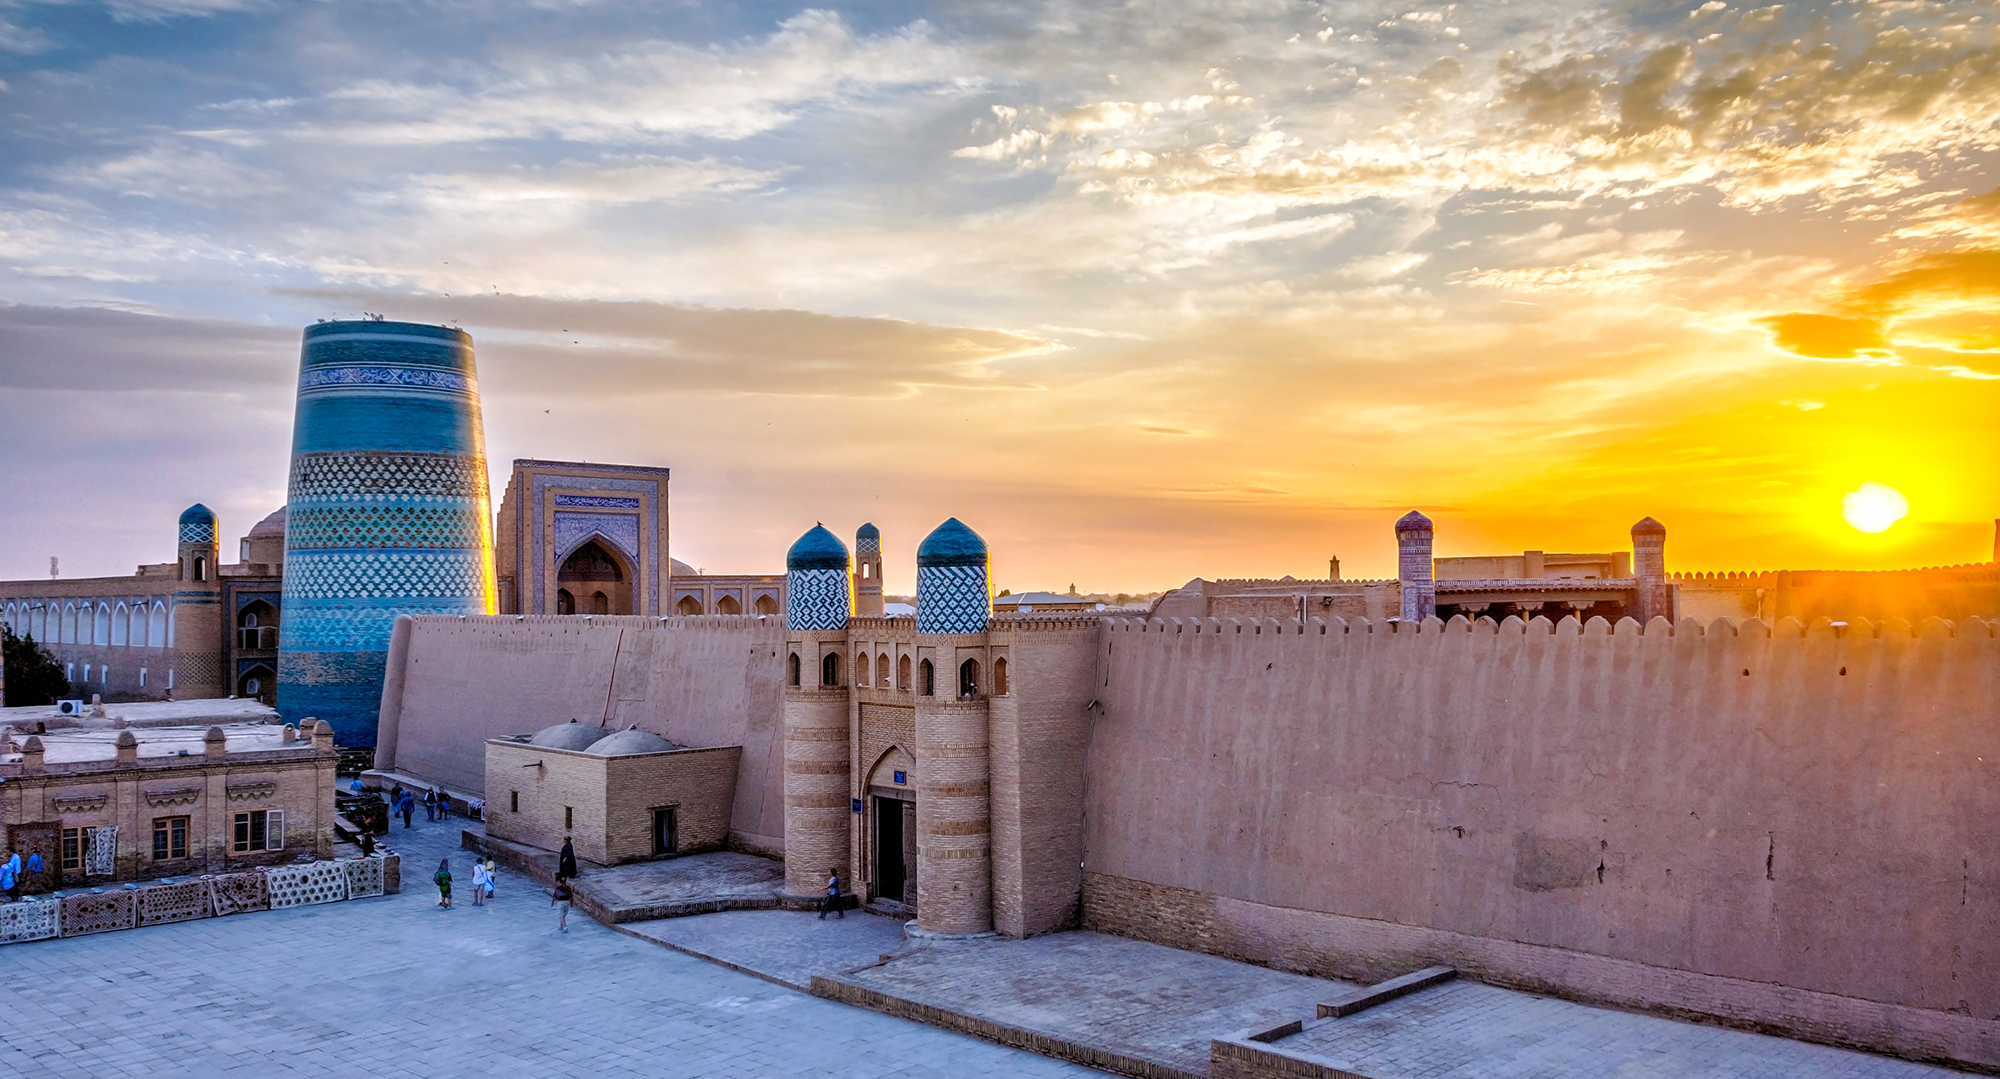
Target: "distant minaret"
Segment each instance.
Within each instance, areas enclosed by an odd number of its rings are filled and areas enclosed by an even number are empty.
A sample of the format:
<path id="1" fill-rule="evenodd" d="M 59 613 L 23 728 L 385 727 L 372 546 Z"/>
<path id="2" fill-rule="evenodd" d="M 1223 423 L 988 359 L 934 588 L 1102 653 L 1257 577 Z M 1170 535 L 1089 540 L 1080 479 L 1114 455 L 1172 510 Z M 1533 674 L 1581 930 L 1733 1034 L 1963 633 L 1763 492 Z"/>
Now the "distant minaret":
<path id="1" fill-rule="evenodd" d="M 1644 624 L 1657 615 L 1672 620 L 1674 616 L 1671 587 L 1666 571 L 1664 559 L 1665 527 L 1649 515 L 1633 525 L 1631 531 L 1633 550 L 1633 572 L 1639 583 L 1637 620 Z"/>
<path id="2" fill-rule="evenodd" d="M 1435 583 L 1432 557 L 1434 532 L 1432 522 L 1418 511 L 1412 510 L 1396 522 L 1395 528 L 1399 551 L 1399 580 L 1401 587 L 1401 620 L 1408 622 L 1417 622 L 1435 615 Z"/>
<path id="3" fill-rule="evenodd" d="M 880 617 L 884 614 L 883 591 L 881 580 L 882 565 L 879 530 L 871 523 L 866 523 L 857 530 L 855 538 L 855 614 L 859 617 Z"/>

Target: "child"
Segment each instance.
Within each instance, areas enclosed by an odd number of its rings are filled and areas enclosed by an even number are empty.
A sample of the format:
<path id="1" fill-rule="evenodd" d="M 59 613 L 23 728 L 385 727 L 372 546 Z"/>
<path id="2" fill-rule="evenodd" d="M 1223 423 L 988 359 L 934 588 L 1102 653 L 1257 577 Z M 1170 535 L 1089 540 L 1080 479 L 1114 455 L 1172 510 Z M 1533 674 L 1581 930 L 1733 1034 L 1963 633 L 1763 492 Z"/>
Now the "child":
<path id="1" fill-rule="evenodd" d="M 495 894 L 496 866 L 495 861 L 489 856 L 485 862 L 485 892 L 488 899 L 492 898 Z"/>
<path id="2" fill-rule="evenodd" d="M 448 858 L 441 860 L 439 868 L 434 878 L 440 893 L 439 908 L 449 908 L 451 904 L 452 876 L 450 870 Z"/>
<path id="3" fill-rule="evenodd" d="M 566 932 L 567 928 L 566 923 L 572 900 L 572 891 L 567 879 L 559 879 L 552 893 L 552 904 L 557 907 L 559 914 L 559 932 Z"/>

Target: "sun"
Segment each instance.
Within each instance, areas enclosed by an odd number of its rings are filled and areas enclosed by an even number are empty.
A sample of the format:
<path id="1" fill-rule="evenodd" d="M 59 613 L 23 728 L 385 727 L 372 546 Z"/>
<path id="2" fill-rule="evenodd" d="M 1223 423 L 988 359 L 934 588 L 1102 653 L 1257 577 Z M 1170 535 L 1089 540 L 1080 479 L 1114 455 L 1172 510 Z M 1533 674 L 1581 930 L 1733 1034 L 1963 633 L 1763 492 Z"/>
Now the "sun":
<path id="1" fill-rule="evenodd" d="M 1842 514 L 1847 523 L 1858 531 L 1874 534 L 1884 532 L 1910 513 L 1908 499 L 1897 489 L 1869 480 L 1842 497 Z"/>

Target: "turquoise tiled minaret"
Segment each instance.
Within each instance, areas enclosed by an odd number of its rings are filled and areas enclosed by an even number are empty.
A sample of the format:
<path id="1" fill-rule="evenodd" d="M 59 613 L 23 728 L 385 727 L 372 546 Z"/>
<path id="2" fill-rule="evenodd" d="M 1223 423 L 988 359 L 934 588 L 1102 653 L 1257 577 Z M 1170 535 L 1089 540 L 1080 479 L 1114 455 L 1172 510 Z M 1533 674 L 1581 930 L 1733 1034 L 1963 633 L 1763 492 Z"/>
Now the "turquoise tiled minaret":
<path id="1" fill-rule="evenodd" d="M 382 321 L 335 321 L 309 326 L 304 333 L 289 491 L 278 683 L 278 710 L 292 723 L 309 716 L 328 721 L 341 745 L 374 745 L 389 632 L 400 614 L 491 614 L 496 610 L 491 511 L 474 356 L 470 336 L 454 328 Z"/>
<path id="2" fill-rule="evenodd" d="M 988 548 L 984 540 L 956 518 L 950 518 L 931 532 L 918 548 L 916 632 L 928 634 L 982 633 L 987 630 L 991 605 Z"/>
<path id="3" fill-rule="evenodd" d="M 787 556 L 787 628 L 792 631 L 836 631 L 845 629 L 852 610 L 849 552 L 839 539 L 822 525 L 817 524 L 789 548 Z"/>

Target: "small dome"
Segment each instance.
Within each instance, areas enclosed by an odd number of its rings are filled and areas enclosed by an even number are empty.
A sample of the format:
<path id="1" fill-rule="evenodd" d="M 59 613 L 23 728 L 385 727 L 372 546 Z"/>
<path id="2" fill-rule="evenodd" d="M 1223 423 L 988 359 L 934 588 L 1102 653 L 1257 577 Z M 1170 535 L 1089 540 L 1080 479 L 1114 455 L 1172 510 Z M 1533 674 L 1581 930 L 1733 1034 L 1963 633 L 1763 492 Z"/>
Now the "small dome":
<path id="1" fill-rule="evenodd" d="M 856 541 L 879 541 L 880 535 L 879 529 L 871 523 L 865 523 L 856 530 Z"/>
<path id="2" fill-rule="evenodd" d="M 1431 531 L 1433 526 L 1432 521 L 1416 510 L 1412 510 L 1396 522 L 1395 529 L 1396 533 Z"/>
<path id="3" fill-rule="evenodd" d="M 670 577 L 687 577 L 700 576 L 695 568 L 677 559 L 670 558 Z"/>
<path id="4" fill-rule="evenodd" d="M 182 543 L 214 543 L 217 535 L 217 520 L 215 514 L 203 504 L 197 503 L 184 511 L 180 516 L 178 523 L 178 541 Z"/>
<path id="5" fill-rule="evenodd" d="M 179 519 L 179 524 L 183 525 L 198 524 L 214 525 L 217 519 L 214 513 L 203 504 L 197 503 L 184 510 Z"/>
<path id="6" fill-rule="evenodd" d="M 976 533 L 954 517 L 941 524 L 924 539 L 917 552 L 917 562 L 920 567 L 971 566 L 986 567 L 989 553 L 986 542 Z"/>
<path id="7" fill-rule="evenodd" d="M 587 725 L 573 720 L 568 723 L 547 727 L 539 731 L 530 738 L 529 744 L 540 747 L 579 751 L 583 751 L 607 737 L 610 732 L 597 725 Z"/>
<path id="8" fill-rule="evenodd" d="M 838 538 L 821 524 L 817 525 L 803 535 L 790 548 L 787 555 L 787 570 L 816 569 L 832 569 L 847 570 L 850 566 L 848 551 Z"/>
<path id="9" fill-rule="evenodd" d="M 635 727 L 611 734 L 595 742 L 583 751 L 594 755 L 607 756 L 632 755 L 676 750 L 682 747 L 651 733 Z"/>
<path id="10" fill-rule="evenodd" d="M 280 538 L 284 536 L 288 514 L 287 507 L 282 506 L 261 520 L 249 531 L 248 536 L 254 538 L 270 536 Z"/>
<path id="11" fill-rule="evenodd" d="M 1666 531 L 1663 524 L 1648 515 L 1632 526 L 1631 534 L 1635 536 L 1644 535 L 1664 535 Z"/>

